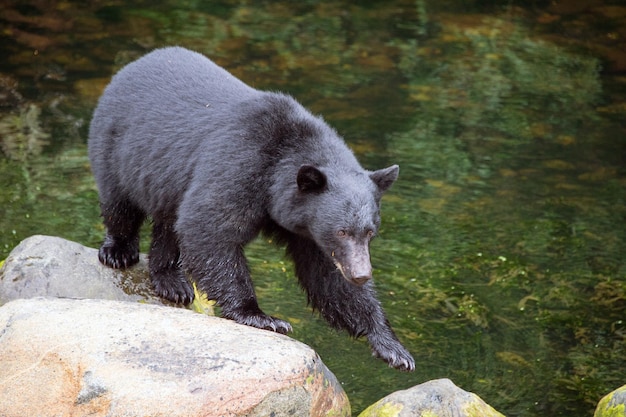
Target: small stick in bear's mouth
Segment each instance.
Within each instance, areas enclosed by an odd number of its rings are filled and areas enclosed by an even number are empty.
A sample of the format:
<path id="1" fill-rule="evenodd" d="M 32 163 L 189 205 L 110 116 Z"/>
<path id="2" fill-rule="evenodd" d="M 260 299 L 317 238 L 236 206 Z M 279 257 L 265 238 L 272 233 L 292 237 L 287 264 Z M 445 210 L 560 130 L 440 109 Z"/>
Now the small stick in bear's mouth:
<path id="1" fill-rule="evenodd" d="M 340 262 L 335 259 L 333 259 L 335 265 L 342 275 L 346 280 L 350 281 L 350 280 L 346 275 L 343 266 Z M 333 254 L 334 256 L 334 253 Z"/>

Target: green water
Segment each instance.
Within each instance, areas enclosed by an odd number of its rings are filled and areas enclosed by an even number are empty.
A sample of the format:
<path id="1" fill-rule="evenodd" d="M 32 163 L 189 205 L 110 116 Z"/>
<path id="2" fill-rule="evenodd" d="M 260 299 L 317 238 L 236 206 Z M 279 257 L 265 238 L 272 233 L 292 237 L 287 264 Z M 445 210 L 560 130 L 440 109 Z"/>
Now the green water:
<path id="1" fill-rule="evenodd" d="M 203 52 L 254 87 L 287 91 L 338 129 L 368 169 L 399 163 L 402 175 L 383 202 L 383 227 L 371 250 L 379 294 L 395 330 L 416 358 L 417 371 L 403 374 L 370 357 L 368 345 L 332 330 L 308 310 L 283 251 L 260 238 L 247 249 L 260 303 L 267 312 L 291 320 L 295 338 L 313 346 L 342 383 L 356 413 L 386 394 L 442 376 L 477 394 L 507 416 L 590 416 L 601 396 L 626 383 L 626 268 L 623 257 L 626 245 L 626 6 L 618 1 L 507 2 L 485 1 L 440 1 L 296 2 L 174 1 L 166 2 L 70 1 L 45 3 L 26 0 L 8 3 L 0 15 L 0 260 L 25 237 L 34 234 L 58 235 L 96 248 L 103 235 L 86 149 L 87 127 L 98 96 L 114 71 L 154 47 L 177 44 Z"/>

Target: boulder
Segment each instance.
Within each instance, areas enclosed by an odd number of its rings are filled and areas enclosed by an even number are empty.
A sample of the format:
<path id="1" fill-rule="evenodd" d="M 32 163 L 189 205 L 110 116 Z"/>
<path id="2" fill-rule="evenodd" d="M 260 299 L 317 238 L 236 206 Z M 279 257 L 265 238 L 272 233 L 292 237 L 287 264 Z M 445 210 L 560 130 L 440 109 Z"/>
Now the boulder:
<path id="1" fill-rule="evenodd" d="M 624 385 L 604 397 L 599 403 L 594 414 L 594 417 L 626 417 L 626 385 Z"/>
<path id="2" fill-rule="evenodd" d="M 37 298 L 9 302 L 0 308 L 0 415 L 6 417 L 50 415 L 131 416 L 248 416 L 327 415 L 350 416 L 350 407 L 346 395 L 340 385 L 311 348 L 286 336 L 245 326 L 226 320 L 163 306 L 105 300 L 86 300 Z"/>
<path id="3" fill-rule="evenodd" d="M 0 305 L 12 300 L 40 296 L 71 298 L 94 298 L 116 300 L 139 301 L 152 304 L 165 304 L 151 292 L 146 255 L 141 255 L 139 264 L 126 270 L 115 270 L 102 265 L 99 261 L 96 249 L 86 247 L 78 243 L 57 237 L 36 235 L 23 240 L 9 255 L 0 269 Z"/>
<path id="4" fill-rule="evenodd" d="M 495 410 L 476 395 L 461 389 L 448 379 L 437 379 L 415 386 L 409 389 L 395 392 L 385 397 L 364 410 L 358 417 L 373 417 L 377 416 L 394 417 L 505 417 Z"/>

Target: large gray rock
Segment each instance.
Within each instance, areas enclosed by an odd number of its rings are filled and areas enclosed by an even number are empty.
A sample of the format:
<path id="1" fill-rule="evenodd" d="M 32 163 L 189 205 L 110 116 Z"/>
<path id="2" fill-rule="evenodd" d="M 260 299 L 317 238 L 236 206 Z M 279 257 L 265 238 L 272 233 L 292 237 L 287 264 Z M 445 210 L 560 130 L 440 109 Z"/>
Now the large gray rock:
<path id="1" fill-rule="evenodd" d="M 0 415 L 6 417 L 79 415 L 102 416 L 294 416 L 350 415 L 350 408 L 345 392 L 312 349 L 283 335 L 239 325 L 230 321 L 169 307 L 103 300 L 34 299 L 10 301 L 0 308 Z"/>
<path id="2" fill-rule="evenodd" d="M 163 301 L 152 293 L 148 274 L 146 257 L 142 255 L 139 264 L 127 270 L 115 270 L 104 266 L 98 261 L 97 250 L 57 237 L 36 235 L 23 240 L 9 255 L 0 269 L 0 305 L 11 300 L 41 296 L 72 298 L 94 298 L 116 300 L 141 301 L 146 303 L 163 304 Z"/>
<path id="3" fill-rule="evenodd" d="M 438 379 L 421 384 L 406 390 L 397 391 L 385 397 L 372 405 L 362 412 L 359 417 L 471 417 L 505 417 L 495 410 L 475 394 L 465 391 L 458 387 L 448 379 Z"/>

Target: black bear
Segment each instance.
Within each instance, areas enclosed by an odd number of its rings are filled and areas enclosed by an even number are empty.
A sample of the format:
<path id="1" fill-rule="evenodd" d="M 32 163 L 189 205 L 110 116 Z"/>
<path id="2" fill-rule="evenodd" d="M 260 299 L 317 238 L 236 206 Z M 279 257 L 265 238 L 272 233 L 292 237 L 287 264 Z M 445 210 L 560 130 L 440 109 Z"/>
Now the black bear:
<path id="1" fill-rule="evenodd" d="M 149 253 L 149 269 L 153 288 L 160 297 L 179 303 L 190 303 L 195 296 L 186 274 L 221 307 L 222 316 L 243 324 L 284 333 L 292 329 L 288 322 L 266 315 L 258 306 L 243 248 L 262 231 L 287 246 L 287 253 L 293 258 L 298 279 L 307 294 L 309 303 L 334 327 L 347 330 L 354 337 L 366 335 L 375 355 L 400 370 L 414 371 L 414 359 L 395 336 L 372 287 L 369 244 L 380 225 L 380 197 L 396 180 L 399 170 L 397 165 L 371 172 L 364 170 L 338 134 L 288 95 L 253 89 L 202 55 L 178 46 L 155 50 L 120 70 L 105 90 L 94 113 L 89 132 L 89 155 L 99 191 L 101 210 L 107 232 L 99 253 L 100 262 L 114 268 L 127 268 L 138 261 L 140 227 L 148 215 L 153 221 L 152 241 Z"/>

